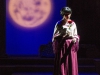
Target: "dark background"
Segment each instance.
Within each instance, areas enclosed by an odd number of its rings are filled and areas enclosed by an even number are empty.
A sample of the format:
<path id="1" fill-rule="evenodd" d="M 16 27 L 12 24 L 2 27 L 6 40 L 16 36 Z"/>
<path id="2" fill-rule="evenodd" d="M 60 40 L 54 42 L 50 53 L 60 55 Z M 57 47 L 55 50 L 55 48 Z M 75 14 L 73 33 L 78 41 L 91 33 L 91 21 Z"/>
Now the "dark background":
<path id="1" fill-rule="evenodd" d="M 82 57 L 85 58 L 83 57 L 90 58 L 100 58 L 100 0 L 68 0 L 68 4 L 67 5 L 71 7 L 73 11 L 72 15 L 72 19 L 76 22 L 78 30 L 78 32 L 80 36 L 80 44 L 78 53 L 78 57 Z"/>
<path id="2" fill-rule="evenodd" d="M 6 10 L 5 5 L 5 1 L 4 0 L 0 0 L 0 54 L 1 58 L 3 55 L 4 57 L 6 52 L 5 47 L 5 16 L 6 18 L 5 12 L 5 8 Z"/>
<path id="3" fill-rule="evenodd" d="M 80 44 L 95 44 L 99 49 L 100 51 L 99 43 L 100 45 L 100 1 L 98 0 L 68 0 L 67 3 L 67 5 L 71 7 L 73 11 L 72 15 L 72 19 L 76 22 L 79 35 L 80 35 Z M 1 0 L 0 1 L 0 56 L 3 57 L 1 56 L 6 56 L 5 43 L 5 36 L 6 38 L 5 33 L 5 16 L 6 18 L 5 12 L 5 8 L 6 10 L 5 5 L 5 1 Z"/>
<path id="4" fill-rule="evenodd" d="M 69 5 L 72 9 L 73 10 L 72 19 L 74 19 L 77 24 L 79 34 L 81 38 L 81 41 L 79 42 L 84 43 L 90 43 L 99 44 L 100 40 L 100 0 L 68 0 L 68 7 Z"/>

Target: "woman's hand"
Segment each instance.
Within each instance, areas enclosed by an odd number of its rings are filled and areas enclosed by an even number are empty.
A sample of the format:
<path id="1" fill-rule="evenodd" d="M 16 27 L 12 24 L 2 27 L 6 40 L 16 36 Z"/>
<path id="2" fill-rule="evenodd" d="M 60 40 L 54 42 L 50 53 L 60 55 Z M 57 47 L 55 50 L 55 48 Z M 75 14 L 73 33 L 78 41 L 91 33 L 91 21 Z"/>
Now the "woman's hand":
<path id="1" fill-rule="evenodd" d="M 61 34 L 57 33 L 59 34 L 55 34 L 54 37 L 55 38 L 61 36 Z"/>
<path id="2" fill-rule="evenodd" d="M 66 34 L 62 36 L 64 37 L 63 38 L 67 36 L 67 34 Z"/>
<path id="3" fill-rule="evenodd" d="M 76 40 L 78 39 L 74 38 L 72 40 L 73 43 L 76 43 Z"/>

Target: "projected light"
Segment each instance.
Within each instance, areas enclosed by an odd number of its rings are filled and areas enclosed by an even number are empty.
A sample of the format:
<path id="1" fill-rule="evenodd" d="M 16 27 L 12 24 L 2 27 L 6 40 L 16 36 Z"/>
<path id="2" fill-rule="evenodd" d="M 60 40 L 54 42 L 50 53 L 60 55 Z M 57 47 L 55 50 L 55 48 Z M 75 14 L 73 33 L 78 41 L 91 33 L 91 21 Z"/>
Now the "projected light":
<path id="1" fill-rule="evenodd" d="M 46 22 L 49 17 L 51 12 L 52 6 L 51 0 L 9 0 L 9 3 L 8 8 L 10 16 L 13 20 L 14 22 L 21 26 L 31 28 L 31 27 L 35 27 L 40 25 L 45 22 Z"/>

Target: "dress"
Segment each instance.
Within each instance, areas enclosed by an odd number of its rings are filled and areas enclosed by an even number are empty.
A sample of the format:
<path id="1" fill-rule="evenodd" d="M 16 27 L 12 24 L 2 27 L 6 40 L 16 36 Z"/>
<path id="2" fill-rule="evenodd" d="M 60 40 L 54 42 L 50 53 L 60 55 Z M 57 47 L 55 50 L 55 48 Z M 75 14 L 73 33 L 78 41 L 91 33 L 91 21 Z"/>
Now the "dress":
<path id="1" fill-rule="evenodd" d="M 77 34 L 77 30 L 75 22 L 73 21 L 72 20 L 67 23 L 64 23 L 62 19 L 61 21 L 58 21 L 55 26 L 54 31 L 52 42 L 53 42 L 53 48 L 55 55 L 54 71 L 54 75 L 78 75 L 78 68 L 77 55 L 79 40 L 79 36 Z M 74 39 L 75 37 L 76 41 L 75 43 L 73 42 L 72 41 L 73 37 Z M 64 35 L 66 34 L 66 35 L 65 37 L 61 37 Z"/>

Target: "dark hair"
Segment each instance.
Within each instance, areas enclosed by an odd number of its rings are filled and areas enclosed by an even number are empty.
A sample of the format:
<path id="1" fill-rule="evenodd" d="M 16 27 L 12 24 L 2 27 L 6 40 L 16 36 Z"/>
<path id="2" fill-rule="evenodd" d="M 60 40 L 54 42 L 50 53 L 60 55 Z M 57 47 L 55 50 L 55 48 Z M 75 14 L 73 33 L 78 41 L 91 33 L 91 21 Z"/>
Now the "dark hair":
<path id="1" fill-rule="evenodd" d="M 72 12 L 71 8 L 67 7 L 63 7 L 60 12 L 60 13 L 62 16 L 70 14 L 72 14 Z"/>

